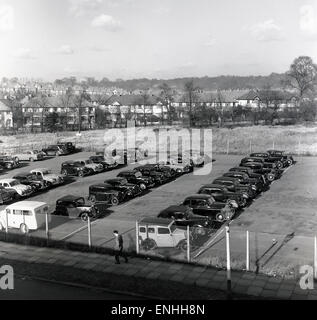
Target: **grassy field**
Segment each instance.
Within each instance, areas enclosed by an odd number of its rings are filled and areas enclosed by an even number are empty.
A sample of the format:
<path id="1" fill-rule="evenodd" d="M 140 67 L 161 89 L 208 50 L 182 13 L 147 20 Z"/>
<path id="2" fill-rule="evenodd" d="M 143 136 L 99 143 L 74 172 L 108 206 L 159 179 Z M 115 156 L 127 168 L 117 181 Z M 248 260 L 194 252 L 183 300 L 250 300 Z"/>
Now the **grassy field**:
<path id="1" fill-rule="evenodd" d="M 206 146 L 207 151 L 212 148 L 212 153 L 246 154 L 252 151 L 264 151 L 272 148 L 281 149 L 293 154 L 302 155 L 317 155 L 317 126 L 312 127 L 308 127 L 301 125 L 295 126 L 256 126 L 230 129 L 224 128 L 212 128 L 212 145 Z M 102 149 L 105 147 L 112 147 L 116 146 L 115 140 L 120 129 L 101 130 L 85 131 L 78 135 L 74 132 L 45 133 L 16 135 L 12 136 L 0 136 L 0 147 L 1 152 L 18 152 L 29 148 L 40 149 L 50 144 L 53 144 L 59 141 L 71 141 L 86 151 L 94 151 Z M 152 127 L 145 128 L 136 128 L 137 138 L 142 140 L 148 136 L 148 140 L 144 145 L 150 152 L 154 152 L 156 143 L 155 136 L 156 129 Z M 160 145 L 163 149 L 164 142 L 166 135 L 177 136 L 169 130 L 174 129 L 179 130 L 182 128 L 166 128 L 160 131 L 162 139 L 160 139 Z M 182 134 L 178 131 L 181 136 Z"/>

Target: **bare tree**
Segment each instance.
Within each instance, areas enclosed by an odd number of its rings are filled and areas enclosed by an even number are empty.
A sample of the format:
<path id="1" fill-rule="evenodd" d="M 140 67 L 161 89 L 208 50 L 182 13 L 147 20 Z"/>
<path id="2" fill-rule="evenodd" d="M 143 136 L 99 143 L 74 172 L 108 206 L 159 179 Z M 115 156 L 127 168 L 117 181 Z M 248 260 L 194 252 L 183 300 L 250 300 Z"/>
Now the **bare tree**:
<path id="1" fill-rule="evenodd" d="M 198 101 L 198 97 L 197 93 L 198 87 L 195 86 L 193 78 L 184 84 L 184 89 L 185 93 L 184 97 L 186 101 L 189 105 L 189 124 L 190 128 L 192 126 L 193 118 L 193 104 Z"/>
<path id="2" fill-rule="evenodd" d="M 170 124 L 171 124 L 172 118 L 172 102 L 174 101 L 174 97 L 172 88 L 166 83 L 165 82 L 159 87 L 161 91 L 160 96 L 161 99 L 165 102 L 167 110 L 168 122 Z M 164 106 L 162 106 L 162 121 L 163 119 L 163 110 Z M 163 125 L 163 120 L 162 123 Z"/>
<path id="3" fill-rule="evenodd" d="M 148 94 L 149 89 L 147 89 L 141 92 L 142 105 L 143 117 L 144 126 L 146 127 L 147 126 L 146 111 L 146 107 L 151 105 L 150 97 L 149 92 Z"/>
<path id="4" fill-rule="evenodd" d="M 90 98 L 88 94 L 87 94 L 85 90 L 84 90 L 77 96 L 75 96 L 74 100 L 74 104 L 77 110 L 78 114 L 78 131 L 81 132 L 82 126 L 82 120 L 83 108 L 87 107 L 86 106 L 85 103 L 90 100 Z M 89 116 L 88 117 L 89 119 Z"/>

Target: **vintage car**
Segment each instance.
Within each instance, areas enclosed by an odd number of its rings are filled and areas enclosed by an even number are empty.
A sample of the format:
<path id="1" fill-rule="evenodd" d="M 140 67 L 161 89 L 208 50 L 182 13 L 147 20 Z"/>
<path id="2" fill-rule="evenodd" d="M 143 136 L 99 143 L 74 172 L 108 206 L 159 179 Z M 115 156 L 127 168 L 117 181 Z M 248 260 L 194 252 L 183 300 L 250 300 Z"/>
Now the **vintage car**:
<path id="1" fill-rule="evenodd" d="M 187 163 L 182 164 L 181 162 L 180 164 L 178 159 L 170 159 L 166 161 L 159 161 L 159 164 L 162 165 L 167 166 L 174 170 L 177 175 L 182 175 L 182 174 L 191 172 L 193 169 L 192 165 L 191 165 L 188 163 Z"/>
<path id="2" fill-rule="evenodd" d="M 43 180 L 43 178 L 32 173 L 26 172 L 21 172 L 17 174 L 12 178 L 18 180 L 21 184 L 28 185 L 32 187 L 34 191 L 44 190 L 44 189 L 48 188 L 48 184 L 47 181 Z"/>
<path id="3" fill-rule="evenodd" d="M 140 247 L 144 250 L 152 250 L 156 248 L 166 247 L 169 248 L 177 248 L 186 252 L 187 248 L 187 231 L 177 227 L 175 221 L 171 219 L 160 218 L 146 217 L 138 222 L 138 229 L 139 241 Z"/>
<path id="4" fill-rule="evenodd" d="M 57 215 L 68 216 L 72 218 L 79 218 L 83 221 L 87 221 L 89 216 L 89 218 L 97 218 L 101 215 L 97 207 L 92 203 L 88 202 L 87 203 L 83 197 L 70 195 L 67 195 L 61 198 L 56 201 L 56 205 L 55 214 Z"/>
<path id="5" fill-rule="evenodd" d="M 187 206 L 173 205 L 165 209 L 160 212 L 157 217 L 160 218 L 171 219 L 175 220 L 175 225 L 182 228 L 189 226 L 194 237 L 203 236 L 207 234 L 207 228 L 213 227 L 213 221 L 210 217 L 194 214 L 192 209 Z"/>
<path id="6" fill-rule="evenodd" d="M 37 168 L 30 171 L 30 172 L 34 174 L 39 178 L 42 178 L 47 183 L 48 187 L 56 186 L 60 185 L 64 183 L 64 177 L 61 175 L 53 173 L 52 170 L 45 168 Z"/>
<path id="7" fill-rule="evenodd" d="M 71 142 L 58 142 L 59 147 L 60 146 L 64 146 L 64 148 L 69 152 L 67 153 L 72 153 L 76 152 L 76 148 L 74 144 Z"/>
<path id="8" fill-rule="evenodd" d="M 12 156 L 17 162 L 22 161 L 29 161 L 31 162 L 39 160 L 43 160 L 43 158 L 44 158 L 42 153 L 38 153 L 33 151 L 34 150 L 29 150 L 24 152 L 16 154 L 15 154 Z"/>
<path id="9" fill-rule="evenodd" d="M 6 169 L 13 169 L 19 167 L 19 162 L 14 159 L 13 157 L 5 155 L 0 155 L 0 166 Z"/>
<path id="10" fill-rule="evenodd" d="M 215 179 L 212 183 L 213 184 L 219 184 L 224 186 L 231 192 L 241 192 L 247 195 L 248 197 L 248 199 L 246 200 L 252 199 L 255 197 L 256 193 L 252 190 L 251 186 L 244 185 L 240 183 L 239 179 L 230 177 L 223 177 L 223 176 Z"/>
<path id="11" fill-rule="evenodd" d="M 104 155 L 93 155 L 95 156 L 90 156 L 89 159 L 90 160 L 94 163 L 97 164 L 101 164 L 103 166 L 103 170 L 109 170 L 114 168 L 117 167 L 117 164 L 111 163 L 113 164 L 108 163 Z"/>
<path id="12" fill-rule="evenodd" d="M 198 194 L 207 194 L 212 196 L 217 202 L 221 202 L 226 203 L 229 201 L 236 207 L 236 206 L 241 207 L 245 207 L 247 203 L 247 199 L 249 198 L 247 194 L 242 192 L 230 192 L 225 186 L 216 184 L 208 184 L 204 185 L 199 189 Z"/>
<path id="13" fill-rule="evenodd" d="M 92 169 L 87 168 L 83 163 L 76 161 L 66 161 L 61 164 L 61 174 L 64 176 L 74 176 L 83 177 L 92 174 Z"/>
<path id="14" fill-rule="evenodd" d="M 109 184 L 110 185 L 112 189 L 117 190 L 123 192 L 123 197 L 120 198 L 124 199 L 134 197 L 139 195 L 142 194 L 142 189 L 136 184 L 128 183 L 127 179 L 118 177 L 116 178 L 108 179 L 104 181 L 105 184 Z"/>
<path id="15" fill-rule="evenodd" d="M 30 186 L 25 185 L 20 183 L 18 180 L 14 179 L 1 179 L 0 182 L 0 186 L 4 187 L 6 189 L 11 189 L 15 190 L 20 197 L 26 197 L 31 195 L 34 191 L 34 189 Z"/>
<path id="16" fill-rule="evenodd" d="M 218 202 L 210 195 L 206 194 L 196 194 L 186 197 L 182 204 L 182 205 L 191 207 L 193 211 L 196 214 L 204 216 L 209 216 L 213 221 L 218 222 L 223 222 L 232 218 L 235 214 L 235 210 L 230 203 L 226 203 Z"/>
<path id="17" fill-rule="evenodd" d="M 245 173 L 244 172 L 230 171 L 228 172 L 223 174 L 224 177 L 229 177 L 238 178 L 241 184 L 247 185 L 251 185 L 251 188 L 257 193 L 261 193 L 264 189 L 264 185 L 262 181 L 258 181 L 257 179 L 251 178 Z"/>
<path id="18" fill-rule="evenodd" d="M 288 165 L 287 162 L 281 161 L 283 160 L 279 157 L 276 157 L 272 156 L 268 153 L 264 152 L 259 152 L 255 153 L 251 153 L 250 156 L 251 157 L 261 158 L 265 161 L 264 162 L 270 163 L 274 163 L 276 167 L 276 168 L 280 169 L 287 166 Z"/>
<path id="19" fill-rule="evenodd" d="M 269 183 L 270 182 L 266 179 L 265 175 L 257 173 L 254 173 L 252 169 L 248 167 L 238 166 L 240 167 L 234 167 L 229 169 L 229 173 L 231 171 L 242 172 L 246 173 L 249 177 L 255 179 L 260 182 L 262 182 L 266 187 Z"/>
<path id="20" fill-rule="evenodd" d="M 97 184 L 96 184 L 89 186 L 89 195 L 88 199 L 93 202 L 98 202 L 107 204 L 115 206 L 119 204 L 121 202 L 125 200 L 126 193 L 119 190 L 117 190 L 109 184 L 101 183 Z"/>
<path id="21" fill-rule="evenodd" d="M 155 185 L 154 179 L 153 179 L 150 177 L 143 176 L 141 172 L 132 170 L 128 171 L 122 171 L 116 176 L 118 177 L 122 177 L 126 179 L 129 183 L 136 184 L 143 190 L 145 190 L 149 188 L 156 186 Z"/>
<path id="22" fill-rule="evenodd" d="M 169 179 L 164 173 L 159 171 L 152 167 L 145 165 L 141 166 L 139 166 L 135 168 L 134 167 L 134 171 L 138 171 L 142 173 L 143 176 L 145 176 L 153 178 L 156 185 L 160 185 L 168 181 L 169 181 Z"/>
<path id="23" fill-rule="evenodd" d="M 5 209 L 0 212 L 0 230 L 11 228 L 20 229 L 21 233 L 25 234 L 32 230 L 36 230 L 45 225 L 46 221 L 46 214 L 47 216 L 47 222 L 50 222 L 50 216 L 48 213 L 49 207 L 45 202 L 31 201 L 20 201 L 6 207 Z"/>
<path id="24" fill-rule="evenodd" d="M 281 177 L 282 173 L 280 170 L 278 170 L 264 166 L 263 162 L 259 161 L 248 161 L 244 162 L 241 162 L 239 166 L 251 168 L 252 169 L 254 173 L 258 173 L 264 175 L 267 181 L 271 182 Z M 251 158 L 254 159 L 260 159 L 258 158 Z"/>
<path id="25" fill-rule="evenodd" d="M 7 189 L 1 186 L 0 187 L 0 204 L 5 204 L 3 203 L 11 202 L 11 201 L 16 199 L 20 197 L 19 196 L 17 192 L 13 189 Z"/>
<path id="26" fill-rule="evenodd" d="M 292 155 L 287 155 L 284 151 L 276 150 L 268 150 L 267 153 L 272 157 L 276 157 L 280 159 L 284 164 L 285 166 L 289 166 L 295 163 L 294 159 Z"/>
<path id="27" fill-rule="evenodd" d="M 91 170 L 91 173 L 99 173 L 103 171 L 104 169 L 103 165 L 99 163 L 95 163 L 90 159 L 80 159 L 75 161 L 77 162 L 75 163 L 79 163 L 81 164 L 87 168 Z"/>
<path id="28" fill-rule="evenodd" d="M 42 151 L 48 156 L 56 156 L 65 155 L 69 153 L 65 146 L 61 144 L 57 145 L 58 144 L 54 145 L 50 145 L 46 148 L 43 148 Z"/>
<path id="29" fill-rule="evenodd" d="M 177 176 L 175 170 L 171 168 L 168 166 L 162 165 L 158 163 L 152 164 L 153 163 L 148 163 L 143 166 L 146 167 L 152 170 L 154 170 L 163 174 L 167 180 L 168 181 L 172 180 L 173 179 Z"/>

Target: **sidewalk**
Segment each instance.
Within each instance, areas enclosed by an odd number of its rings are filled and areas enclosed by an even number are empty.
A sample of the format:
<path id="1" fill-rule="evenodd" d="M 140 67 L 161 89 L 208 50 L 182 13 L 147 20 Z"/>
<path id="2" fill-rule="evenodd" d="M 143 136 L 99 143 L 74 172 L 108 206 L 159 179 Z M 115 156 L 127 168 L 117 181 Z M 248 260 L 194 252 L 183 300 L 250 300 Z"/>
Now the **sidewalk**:
<path id="1" fill-rule="evenodd" d="M 28 276 L 36 276 L 52 280 L 70 282 L 111 289 L 112 288 L 158 297 L 170 290 L 172 296 L 177 299 L 197 299 L 205 297 L 211 299 L 226 299 L 226 290 L 227 286 L 226 271 L 198 266 L 131 257 L 127 265 L 122 261 L 121 265 L 114 264 L 114 256 L 100 254 L 20 245 L 0 241 L 0 265 L 11 264 L 17 274 Z M 232 286 L 233 298 L 244 299 L 249 298 L 272 299 L 317 300 L 317 290 L 302 290 L 299 286 L 298 281 L 271 277 L 252 273 L 232 271 Z M 172 292 L 177 287 L 177 296 Z"/>

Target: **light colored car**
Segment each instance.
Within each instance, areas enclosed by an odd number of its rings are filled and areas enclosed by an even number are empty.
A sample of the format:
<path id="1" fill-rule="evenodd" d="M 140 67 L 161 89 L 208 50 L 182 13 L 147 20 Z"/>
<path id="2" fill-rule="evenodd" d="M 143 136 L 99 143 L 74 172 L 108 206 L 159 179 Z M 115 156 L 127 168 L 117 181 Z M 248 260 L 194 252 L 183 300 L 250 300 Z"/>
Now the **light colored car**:
<path id="1" fill-rule="evenodd" d="M 45 168 L 38 168 L 30 171 L 32 173 L 41 178 L 48 183 L 49 186 L 53 186 L 60 185 L 64 183 L 64 179 L 62 175 L 53 173 L 52 170 Z"/>
<path id="2" fill-rule="evenodd" d="M 178 163 L 179 162 L 175 159 L 171 159 L 168 161 L 160 161 L 159 164 L 162 165 L 167 166 L 174 170 L 176 173 L 181 174 L 190 172 L 190 167 L 188 164 Z"/>
<path id="3" fill-rule="evenodd" d="M 41 160 L 43 159 L 43 155 L 40 153 L 30 150 L 25 152 L 16 154 L 12 156 L 16 161 L 28 161 L 32 162 L 37 160 Z"/>
<path id="4" fill-rule="evenodd" d="M 138 224 L 139 228 L 138 232 L 139 236 L 139 240 L 141 247 L 146 250 L 149 250 L 161 247 L 175 247 L 182 250 L 187 250 L 187 232 L 182 229 L 178 228 L 175 223 L 175 220 L 162 218 L 156 218 L 149 217 L 141 219 Z"/>
<path id="5" fill-rule="evenodd" d="M 4 210 L 0 211 L 0 230 L 8 228 L 12 228 L 19 229 L 24 234 L 29 232 L 29 230 L 36 230 L 40 227 L 46 223 L 46 213 L 48 213 L 49 208 L 47 204 L 43 202 L 31 201 L 20 201 L 6 207 Z M 50 215 L 48 215 L 48 223 L 50 219 Z"/>
<path id="6" fill-rule="evenodd" d="M 103 166 L 104 165 L 95 163 L 91 160 L 89 159 L 79 159 L 81 160 L 76 160 L 76 162 L 80 162 L 82 164 L 87 168 L 92 170 L 95 173 L 99 173 L 103 171 Z"/>
<path id="7" fill-rule="evenodd" d="M 20 183 L 18 180 L 14 179 L 1 179 L 0 182 L 0 186 L 4 187 L 6 189 L 12 189 L 16 191 L 20 197 L 25 197 L 31 195 L 33 192 L 33 190 L 31 186 L 28 186 Z"/>

